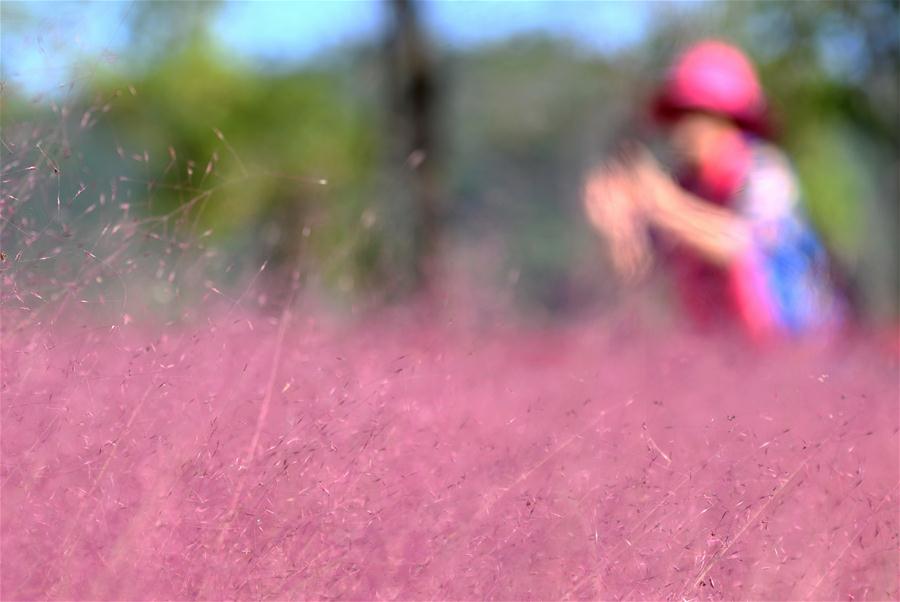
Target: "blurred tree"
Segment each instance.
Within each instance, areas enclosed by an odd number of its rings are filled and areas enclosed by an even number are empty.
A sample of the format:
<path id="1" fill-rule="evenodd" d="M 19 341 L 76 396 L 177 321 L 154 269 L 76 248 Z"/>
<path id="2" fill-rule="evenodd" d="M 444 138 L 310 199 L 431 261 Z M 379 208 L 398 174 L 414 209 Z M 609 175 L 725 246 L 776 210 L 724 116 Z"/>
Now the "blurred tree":
<path id="1" fill-rule="evenodd" d="M 414 0 L 392 0 L 390 4 L 391 14 L 385 45 L 388 101 L 391 127 L 386 139 L 398 178 L 409 188 L 412 196 L 414 218 L 412 251 L 414 263 L 414 274 L 417 285 L 428 291 L 434 288 L 439 277 L 437 265 L 440 239 L 442 184 L 440 180 L 441 158 L 439 118 L 441 86 L 434 58 L 419 16 L 419 8 Z"/>
<path id="2" fill-rule="evenodd" d="M 181 45 L 138 70 L 104 73 L 94 82 L 94 98 L 115 97 L 93 135 L 93 168 L 118 182 L 120 193 L 146 200 L 134 206 L 156 215 L 175 215 L 197 233 L 212 229 L 213 237 L 225 252 L 223 262 L 253 265 L 268 259 L 271 266 L 292 269 L 301 264 L 310 278 L 320 278 L 330 289 L 346 293 L 379 285 L 382 232 L 366 213 L 378 153 L 372 107 L 345 92 L 341 76 L 328 69 L 309 69 L 295 73 L 272 73 L 248 68 L 199 37 L 191 44 Z M 123 160 L 109 161 L 109 154 L 99 149 L 118 149 Z"/>
<path id="3" fill-rule="evenodd" d="M 626 70 L 617 70 L 601 58 L 587 55 L 568 42 L 547 37 L 524 36 L 454 56 L 450 65 L 453 85 L 447 96 L 453 127 L 449 132 L 450 191 L 454 204 L 450 214 L 458 243 L 470 247 L 485 238 L 504 251 L 497 280 L 512 287 L 513 297 L 538 316 L 562 315 L 612 290 L 607 265 L 596 260 L 599 248 L 582 220 L 580 197 L 582 171 L 609 147 L 624 123 L 632 116 L 627 92 L 635 91 Z"/>

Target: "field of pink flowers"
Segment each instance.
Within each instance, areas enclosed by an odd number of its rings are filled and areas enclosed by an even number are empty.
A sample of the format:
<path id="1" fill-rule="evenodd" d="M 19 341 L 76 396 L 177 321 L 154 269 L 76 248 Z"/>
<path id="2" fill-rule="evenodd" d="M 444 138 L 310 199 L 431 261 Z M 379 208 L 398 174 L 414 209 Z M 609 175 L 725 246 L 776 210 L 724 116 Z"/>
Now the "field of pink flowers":
<path id="1" fill-rule="evenodd" d="M 754 350 L 724 334 L 711 337 L 643 325 L 626 313 L 544 326 L 480 319 L 470 298 L 433 314 L 418 306 L 360 313 L 349 324 L 307 302 L 261 304 L 264 284 L 251 282 L 239 296 L 215 282 L 227 272 L 194 219 L 214 191 L 187 183 L 191 198 L 167 216 L 148 212 L 154 182 L 96 181 L 87 169 L 67 163 L 63 174 L 45 149 L 69 137 L 63 110 L 58 132 L 8 126 L 3 139 L 0 226 L 0 597 L 4 600 L 259 600 L 816 599 L 886 600 L 900 597 L 898 355 L 864 336 Z"/>
<path id="2" fill-rule="evenodd" d="M 834 345 L 793 345 L 763 353 L 727 339 L 647 332 L 623 319 L 606 318 L 541 330 L 425 321 L 422 313 L 395 311 L 339 326 L 299 307 L 276 316 L 223 307 L 186 324 L 108 323 L 72 309 L 49 319 L 3 328 L 2 351 L 2 594 L 3 600 L 450 599 L 820 599 L 886 600 L 898 598 L 898 358 L 859 338 Z"/>

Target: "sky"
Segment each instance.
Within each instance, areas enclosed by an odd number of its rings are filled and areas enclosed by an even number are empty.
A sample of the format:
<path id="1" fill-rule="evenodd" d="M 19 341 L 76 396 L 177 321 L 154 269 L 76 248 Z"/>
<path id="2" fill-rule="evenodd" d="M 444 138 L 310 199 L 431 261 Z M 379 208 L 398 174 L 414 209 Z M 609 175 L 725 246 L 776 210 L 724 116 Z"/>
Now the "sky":
<path id="1" fill-rule="evenodd" d="M 69 85 L 78 77 L 73 65 L 85 59 L 113 62 L 128 46 L 127 20 L 132 1 L 114 0 L 103 2 L 1 2 L 0 7 L 0 64 L 3 78 L 30 94 L 51 93 Z M 500 41 L 514 35 L 537 32 L 570 38 L 589 49 L 608 54 L 635 44 L 644 37 L 652 16 L 652 3 L 590 0 L 427 0 L 422 3 L 422 18 L 438 43 L 460 48 Z M 376 39 L 383 31 L 387 16 L 384 3 L 373 0 L 246 0 L 225 2 L 213 21 L 212 31 L 216 41 L 228 50 L 250 61 L 286 63 L 307 61 L 342 44 Z"/>

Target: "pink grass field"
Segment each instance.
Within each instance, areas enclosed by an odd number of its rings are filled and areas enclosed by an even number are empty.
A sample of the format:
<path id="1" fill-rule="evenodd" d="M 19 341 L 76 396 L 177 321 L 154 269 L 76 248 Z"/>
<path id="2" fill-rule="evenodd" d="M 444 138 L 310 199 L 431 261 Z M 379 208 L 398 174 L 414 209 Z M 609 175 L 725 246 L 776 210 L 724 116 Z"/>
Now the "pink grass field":
<path id="1" fill-rule="evenodd" d="M 731 341 L 684 334 L 652 335 L 623 321 L 599 319 L 545 331 L 431 324 L 401 312 L 338 327 L 297 310 L 280 318 L 232 310 L 214 311 L 193 326 L 103 325 L 69 311 L 55 320 L 3 331 L 2 354 L 2 599 L 9 600 L 454 599 L 748 599 L 885 600 L 898 598 L 898 359 L 864 339 L 844 341 L 841 346 L 795 345 L 760 353 Z"/>

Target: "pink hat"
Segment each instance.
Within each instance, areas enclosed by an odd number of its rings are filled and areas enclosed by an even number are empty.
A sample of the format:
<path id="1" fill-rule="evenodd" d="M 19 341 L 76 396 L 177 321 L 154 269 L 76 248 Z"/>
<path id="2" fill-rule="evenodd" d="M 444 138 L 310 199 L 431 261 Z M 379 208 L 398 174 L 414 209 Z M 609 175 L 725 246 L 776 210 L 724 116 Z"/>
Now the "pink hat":
<path id="1" fill-rule="evenodd" d="M 762 135 L 770 135 L 770 125 L 766 101 L 755 70 L 746 56 L 734 46 L 715 40 L 704 40 L 690 47 L 676 60 L 654 102 L 653 111 L 656 117 L 663 122 L 670 122 L 687 112 L 702 111 L 721 115 L 730 118 L 743 129 Z"/>

